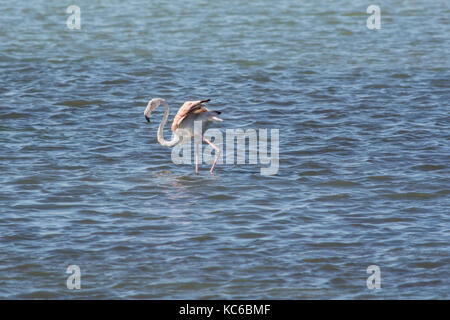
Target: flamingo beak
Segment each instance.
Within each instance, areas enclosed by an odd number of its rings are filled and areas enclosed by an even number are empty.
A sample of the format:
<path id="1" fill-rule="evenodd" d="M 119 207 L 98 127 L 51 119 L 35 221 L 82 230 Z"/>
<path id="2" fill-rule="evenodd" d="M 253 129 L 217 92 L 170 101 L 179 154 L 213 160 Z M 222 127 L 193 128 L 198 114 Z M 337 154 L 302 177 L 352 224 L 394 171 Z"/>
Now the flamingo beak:
<path id="1" fill-rule="evenodd" d="M 215 116 L 209 116 L 209 119 L 212 121 L 216 121 L 221 122 L 224 120 Z"/>
<path id="2" fill-rule="evenodd" d="M 215 120 L 218 121 L 222 122 L 223 120 L 221 118 L 215 117 Z M 222 112 L 220 111 L 216 111 L 219 116 Z"/>
<path id="3" fill-rule="evenodd" d="M 149 117 L 145 115 L 145 120 L 146 118 L 147 122 L 150 122 L 150 118 Z"/>

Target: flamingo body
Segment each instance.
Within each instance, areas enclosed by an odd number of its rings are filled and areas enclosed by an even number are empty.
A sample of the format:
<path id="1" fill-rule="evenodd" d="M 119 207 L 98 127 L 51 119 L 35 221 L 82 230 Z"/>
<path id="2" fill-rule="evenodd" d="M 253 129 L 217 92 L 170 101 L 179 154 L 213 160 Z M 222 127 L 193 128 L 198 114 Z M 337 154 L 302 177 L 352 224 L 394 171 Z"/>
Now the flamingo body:
<path id="1" fill-rule="evenodd" d="M 163 136 L 163 130 L 169 114 L 169 107 L 165 100 L 161 98 L 155 98 L 150 100 L 144 112 L 144 115 L 147 121 L 150 122 L 150 115 L 152 111 L 162 104 L 165 106 L 165 113 L 162 121 L 158 129 L 158 142 L 162 145 L 171 147 L 179 143 L 190 141 L 190 138 L 194 137 L 194 123 L 198 121 L 202 121 L 202 127 L 201 138 L 215 149 L 216 153 L 215 159 L 209 172 L 213 173 L 215 165 L 220 154 L 220 149 L 203 136 L 204 133 L 213 122 L 219 122 L 224 121 L 216 116 L 222 112 L 210 110 L 205 107 L 205 103 L 210 101 L 211 99 L 195 101 L 186 101 L 180 108 L 174 118 L 171 128 L 173 133 L 172 138 L 170 141 L 165 140 Z M 198 173 L 198 145 L 196 142 L 196 150 L 195 154 L 196 166 L 196 173 Z"/>

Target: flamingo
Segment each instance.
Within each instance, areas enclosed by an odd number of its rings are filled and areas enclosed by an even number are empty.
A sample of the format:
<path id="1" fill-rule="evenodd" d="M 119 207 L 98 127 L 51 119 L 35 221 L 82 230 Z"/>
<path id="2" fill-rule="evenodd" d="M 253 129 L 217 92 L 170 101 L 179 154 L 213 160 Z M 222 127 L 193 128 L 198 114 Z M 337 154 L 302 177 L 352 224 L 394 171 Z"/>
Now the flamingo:
<path id="1" fill-rule="evenodd" d="M 185 138 L 189 139 L 194 137 L 194 121 L 201 121 L 202 127 L 201 138 L 213 148 L 216 152 L 214 161 L 209 173 L 213 174 L 216 163 L 220 155 L 220 149 L 210 141 L 204 137 L 204 133 L 209 126 L 214 122 L 220 122 L 224 121 L 216 116 L 222 112 L 210 110 L 205 107 L 205 103 L 210 101 L 210 99 L 195 101 L 186 101 L 179 109 L 172 123 L 171 129 L 173 134 L 170 141 L 165 140 L 163 134 L 163 130 L 169 115 L 169 106 L 165 100 L 161 98 L 152 98 L 149 102 L 144 112 L 145 119 L 149 122 L 152 111 L 162 104 L 165 108 L 165 112 L 161 123 L 159 126 L 157 133 L 157 138 L 159 143 L 164 146 L 172 147 L 180 143 L 182 143 Z M 198 163 L 199 145 L 194 138 L 195 146 L 195 171 L 198 175 Z"/>

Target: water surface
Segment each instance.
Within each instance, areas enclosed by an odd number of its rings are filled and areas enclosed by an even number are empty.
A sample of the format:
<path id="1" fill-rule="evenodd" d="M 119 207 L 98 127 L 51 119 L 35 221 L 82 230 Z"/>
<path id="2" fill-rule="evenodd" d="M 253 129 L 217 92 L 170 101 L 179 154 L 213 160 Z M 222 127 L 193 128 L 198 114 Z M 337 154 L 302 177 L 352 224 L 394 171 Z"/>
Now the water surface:
<path id="1" fill-rule="evenodd" d="M 68 1 L 5 1 L 0 18 L 0 298 L 193 299 L 233 298 L 238 299 L 449 299 L 449 192 L 450 10 L 448 1 L 381 1 L 381 30 L 366 29 L 366 9 L 371 3 L 363 1 L 214 1 L 76 1 L 81 10 L 81 30 L 69 30 L 66 25 Z M 223 111 L 218 129 L 280 129 L 280 167 L 277 175 L 261 176 L 260 165 L 219 164 L 213 177 L 204 163 L 196 176 L 193 165 L 176 165 L 170 161 L 171 150 L 156 143 L 156 129 L 163 110 L 155 111 L 154 122 L 147 124 L 142 113 L 151 97 L 164 97 L 172 107 L 171 118 L 183 101 L 211 98 L 210 108 Z M 81 290 L 67 290 L 65 269 L 73 263 L 81 268 Z M 374 264 L 381 268 L 382 290 L 367 290 L 367 267 Z"/>

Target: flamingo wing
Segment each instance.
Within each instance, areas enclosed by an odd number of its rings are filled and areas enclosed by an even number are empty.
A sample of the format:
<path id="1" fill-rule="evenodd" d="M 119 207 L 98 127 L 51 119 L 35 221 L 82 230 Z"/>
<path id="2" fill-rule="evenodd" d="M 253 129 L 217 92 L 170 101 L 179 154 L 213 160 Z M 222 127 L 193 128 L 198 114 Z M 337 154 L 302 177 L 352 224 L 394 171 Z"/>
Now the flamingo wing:
<path id="1" fill-rule="evenodd" d="M 172 131 L 175 131 L 180 125 L 185 118 L 189 115 L 193 113 L 200 113 L 208 111 L 203 104 L 210 101 L 210 99 L 205 99 L 207 100 L 193 101 L 186 101 L 180 108 L 174 118 L 171 128 Z"/>

